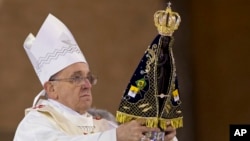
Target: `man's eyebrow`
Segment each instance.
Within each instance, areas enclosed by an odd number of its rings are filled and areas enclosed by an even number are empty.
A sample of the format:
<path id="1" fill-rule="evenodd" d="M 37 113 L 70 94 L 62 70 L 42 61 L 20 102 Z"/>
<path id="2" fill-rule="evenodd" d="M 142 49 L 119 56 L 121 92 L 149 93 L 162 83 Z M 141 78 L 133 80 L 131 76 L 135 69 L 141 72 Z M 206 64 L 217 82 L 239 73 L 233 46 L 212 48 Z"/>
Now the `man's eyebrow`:
<path id="1" fill-rule="evenodd" d="M 71 76 L 80 75 L 82 75 L 82 72 L 80 71 L 75 71 L 75 73 L 74 71 L 72 75 L 71 73 Z"/>
<path id="2" fill-rule="evenodd" d="M 74 73 L 70 76 L 80 75 L 83 75 L 83 72 L 81 71 L 77 71 L 73 72 Z M 90 75 L 91 73 L 92 72 L 88 72 L 87 75 Z"/>

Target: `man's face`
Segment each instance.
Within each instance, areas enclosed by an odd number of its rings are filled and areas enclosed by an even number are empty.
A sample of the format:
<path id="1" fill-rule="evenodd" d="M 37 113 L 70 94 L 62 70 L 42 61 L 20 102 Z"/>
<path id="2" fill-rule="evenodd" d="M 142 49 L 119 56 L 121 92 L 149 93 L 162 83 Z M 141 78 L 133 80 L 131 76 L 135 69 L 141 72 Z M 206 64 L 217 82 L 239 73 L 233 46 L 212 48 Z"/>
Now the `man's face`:
<path id="1" fill-rule="evenodd" d="M 91 90 L 92 86 L 89 80 L 85 79 L 78 85 L 72 81 L 52 81 L 54 88 L 55 100 L 67 106 L 81 114 L 85 113 L 91 106 L 92 102 L 92 97 Z M 86 63 L 74 63 L 61 71 L 56 75 L 56 79 L 74 78 L 78 78 L 80 77 L 85 78 L 90 74 L 89 67 Z"/>

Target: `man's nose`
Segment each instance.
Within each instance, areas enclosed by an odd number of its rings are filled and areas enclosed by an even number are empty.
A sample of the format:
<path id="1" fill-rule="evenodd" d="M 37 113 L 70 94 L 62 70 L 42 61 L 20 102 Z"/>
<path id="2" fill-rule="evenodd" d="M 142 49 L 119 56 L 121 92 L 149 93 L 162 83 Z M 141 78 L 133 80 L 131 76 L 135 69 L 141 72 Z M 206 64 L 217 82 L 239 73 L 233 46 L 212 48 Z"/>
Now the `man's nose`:
<path id="1" fill-rule="evenodd" d="M 91 82 L 87 79 L 83 79 L 82 86 L 86 87 L 91 88 L 92 86 Z"/>

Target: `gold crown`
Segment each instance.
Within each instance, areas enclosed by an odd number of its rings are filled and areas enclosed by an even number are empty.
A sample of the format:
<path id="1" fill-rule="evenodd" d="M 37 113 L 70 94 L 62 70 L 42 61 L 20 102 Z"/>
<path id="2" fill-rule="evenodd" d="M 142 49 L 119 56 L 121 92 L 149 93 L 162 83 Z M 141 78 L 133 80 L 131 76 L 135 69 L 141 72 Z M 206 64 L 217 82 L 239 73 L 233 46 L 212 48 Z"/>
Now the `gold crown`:
<path id="1" fill-rule="evenodd" d="M 157 27 L 159 34 L 166 36 L 172 36 L 173 32 L 178 29 L 178 27 L 181 21 L 181 19 L 178 13 L 172 11 L 171 6 L 170 8 L 171 3 L 169 2 L 167 7 L 165 11 L 164 10 L 160 10 L 158 11 L 154 14 L 154 18 L 155 26 Z"/>

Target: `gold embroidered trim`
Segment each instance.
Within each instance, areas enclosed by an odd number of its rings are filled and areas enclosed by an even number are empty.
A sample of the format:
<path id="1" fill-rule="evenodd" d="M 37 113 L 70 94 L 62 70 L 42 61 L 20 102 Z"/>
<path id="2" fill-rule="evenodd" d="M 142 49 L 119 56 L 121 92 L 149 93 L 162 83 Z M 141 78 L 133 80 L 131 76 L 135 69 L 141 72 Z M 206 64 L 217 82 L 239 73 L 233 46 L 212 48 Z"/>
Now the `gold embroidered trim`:
<path id="1" fill-rule="evenodd" d="M 166 119 L 154 117 L 144 117 L 136 116 L 132 115 L 117 111 L 116 115 L 116 119 L 118 123 L 124 123 L 128 122 L 132 120 L 140 119 L 144 119 L 145 121 L 145 125 L 148 127 L 158 127 L 158 123 L 160 127 L 164 130 L 166 130 L 167 127 L 171 125 L 174 128 L 178 128 L 183 127 L 183 117 L 174 118 L 170 119 Z"/>

